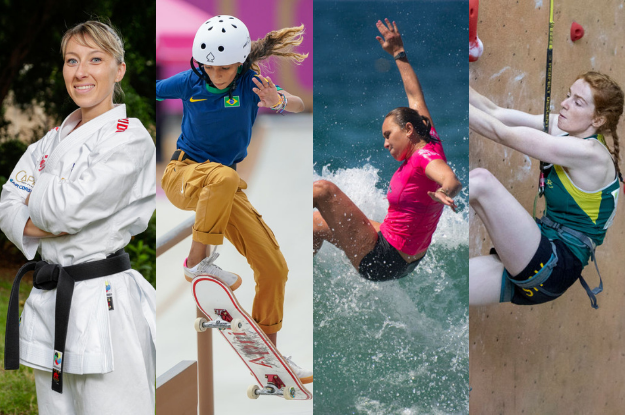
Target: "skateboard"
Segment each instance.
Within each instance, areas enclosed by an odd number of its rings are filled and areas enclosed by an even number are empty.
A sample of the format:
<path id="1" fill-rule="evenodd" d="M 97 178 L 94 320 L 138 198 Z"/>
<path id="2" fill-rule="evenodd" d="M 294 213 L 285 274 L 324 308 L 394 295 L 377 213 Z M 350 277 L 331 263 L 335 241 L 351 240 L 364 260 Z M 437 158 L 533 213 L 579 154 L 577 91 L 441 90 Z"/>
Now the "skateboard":
<path id="1" fill-rule="evenodd" d="M 228 286 L 217 279 L 208 275 L 196 277 L 193 281 L 193 294 L 197 305 L 207 318 L 199 317 L 195 322 L 195 328 L 199 333 L 209 329 L 217 329 L 246 365 L 257 382 L 248 388 L 247 395 L 250 399 L 257 399 L 260 395 L 279 396 L 289 400 L 307 400 L 312 399 L 312 393 L 306 389 L 268 338 L 256 323 L 241 306 Z"/>

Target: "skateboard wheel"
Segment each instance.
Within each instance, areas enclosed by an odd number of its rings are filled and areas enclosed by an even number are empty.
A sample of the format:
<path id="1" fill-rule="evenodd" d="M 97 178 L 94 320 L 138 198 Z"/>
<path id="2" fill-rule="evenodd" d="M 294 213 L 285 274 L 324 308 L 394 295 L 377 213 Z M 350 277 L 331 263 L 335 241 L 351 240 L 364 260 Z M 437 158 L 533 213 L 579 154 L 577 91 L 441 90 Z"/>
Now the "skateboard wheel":
<path id="1" fill-rule="evenodd" d="M 294 399 L 296 395 L 296 391 L 294 387 L 288 387 L 284 389 L 283 395 L 286 400 L 292 400 Z"/>
<path id="2" fill-rule="evenodd" d="M 241 319 L 236 319 L 236 318 L 231 321 L 231 330 L 236 333 L 242 333 L 243 331 L 243 324 Z"/>
<path id="3" fill-rule="evenodd" d="M 206 328 L 202 325 L 208 321 L 205 318 L 201 317 L 200 317 L 195 320 L 194 327 L 197 332 L 203 332 L 207 330 L 207 328 Z"/>
<path id="4" fill-rule="evenodd" d="M 248 398 L 253 399 L 258 399 L 259 395 L 257 392 L 260 389 L 258 385 L 250 385 L 247 390 L 247 394 Z"/>

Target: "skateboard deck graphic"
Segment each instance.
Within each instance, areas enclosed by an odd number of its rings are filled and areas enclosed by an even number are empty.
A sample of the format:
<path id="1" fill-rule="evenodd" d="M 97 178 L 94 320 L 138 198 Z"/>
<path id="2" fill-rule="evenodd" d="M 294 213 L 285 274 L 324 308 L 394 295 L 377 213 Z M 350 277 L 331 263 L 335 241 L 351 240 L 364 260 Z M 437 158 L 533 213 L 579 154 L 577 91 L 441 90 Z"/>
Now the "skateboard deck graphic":
<path id="1" fill-rule="evenodd" d="M 262 393 L 274 396 L 282 396 L 288 399 L 299 400 L 305 400 L 312 399 L 312 394 L 303 385 L 268 338 L 255 322 L 240 305 L 230 288 L 214 277 L 208 276 L 198 276 L 193 281 L 193 294 L 198 307 L 210 321 L 204 325 L 219 328 L 221 334 L 247 366 L 261 388 L 254 385 L 248 389 L 248 397 L 255 398 Z M 196 322 L 196 329 L 205 329 L 199 318 Z"/>

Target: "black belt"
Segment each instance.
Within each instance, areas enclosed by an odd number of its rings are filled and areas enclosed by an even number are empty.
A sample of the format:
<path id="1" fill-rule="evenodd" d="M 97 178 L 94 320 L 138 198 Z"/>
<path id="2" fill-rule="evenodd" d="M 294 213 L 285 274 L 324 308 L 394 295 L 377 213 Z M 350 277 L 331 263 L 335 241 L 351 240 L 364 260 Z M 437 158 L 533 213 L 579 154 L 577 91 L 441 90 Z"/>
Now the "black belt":
<path id="1" fill-rule="evenodd" d="M 171 160 L 172 161 L 179 161 L 190 160 L 196 163 L 199 163 L 193 159 L 192 160 L 185 151 L 181 159 L 179 160 L 180 154 L 184 150 L 176 150 L 173 154 Z M 231 168 L 236 171 L 237 163 L 235 163 L 227 167 Z"/>
<path id="2" fill-rule="evenodd" d="M 71 303 L 75 282 L 108 276 L 131 269 L 129 255 L 121 249 L 105 259 L 66 267 L 41 261 L 30 261 L 20 268 L 13 282 L 7 316 L 5 340 L 5 370 L 14 370 L 19 369 L 19 287 L 22 277 L 28 272 L 34 270 L 33 284 L 37 289 L 48 290 L 57 289 L 56 296 L 55 321 L 54 356 L 52 380 L 52 390 L 62 394 L 62 377 L 65 347 Z"/>

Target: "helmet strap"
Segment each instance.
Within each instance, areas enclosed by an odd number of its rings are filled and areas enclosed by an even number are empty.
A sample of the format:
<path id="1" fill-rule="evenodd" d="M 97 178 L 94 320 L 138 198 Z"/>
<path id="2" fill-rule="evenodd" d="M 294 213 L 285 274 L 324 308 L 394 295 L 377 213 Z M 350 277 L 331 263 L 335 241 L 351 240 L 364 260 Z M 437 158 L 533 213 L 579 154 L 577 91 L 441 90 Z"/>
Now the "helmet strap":
<path id="1" fill-rule="evenodd" d="M 237 69 L 237 74 L 232 82 L 229 87 L 228 93 L 229 95 L 229 99 L 233 99 L 233 92 L 236 88 L 237 82 L 245 72 L 250 69 L 251 66 L 247 60 Z M 190 59 L 190 65 L 194 73 L 200 78 L 205 80 L 210 87 L 215 88 L 213 83 L 210 78 L 203 69 L 204 65 L 198 62 L 198 67 L 195 66 L 195 62 L 193 58 Z"/>
<path id="2" fill-rule="evenodd" d="M 195 74 L 200 78 L 205 80 L 209 85 L 210 86 L 214 86 L 210 80 L 210 79 L 207 74 L 203 71 L 202 66 L 203 68 L 203 64 L 199 63 L 198 62 L 199 66 L 200 67 L 196 68 L 193 57 L 192 57 L 190 61 L 190 65 Z"/>
<path id="3" fill-rule="evenodd" d="M 250 69 L 250 65 L 246 59 L 246 62 L 245 62 L 239 66 L 237 70 L 237 74 L 234 79 L 230 86 L 229 91 L 229 99 L 232 99 L 233 95 L 232 95 L 234 90 L 236 89 L 237 83 L 237 82 L 245 72 L 249 69 Z"/>

